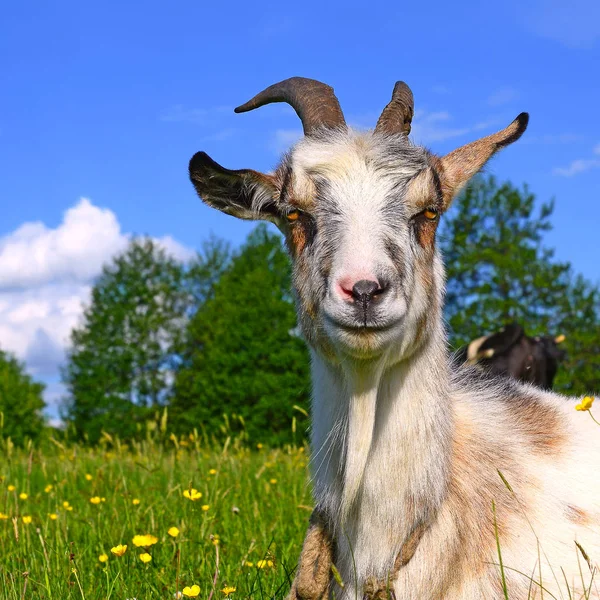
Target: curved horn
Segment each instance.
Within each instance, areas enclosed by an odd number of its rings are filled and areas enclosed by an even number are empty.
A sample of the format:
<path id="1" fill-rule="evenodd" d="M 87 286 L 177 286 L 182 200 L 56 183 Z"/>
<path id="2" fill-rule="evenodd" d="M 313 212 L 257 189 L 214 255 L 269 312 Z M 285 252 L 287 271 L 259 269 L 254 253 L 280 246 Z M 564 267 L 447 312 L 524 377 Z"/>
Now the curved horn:
<path id="1" fill-rule="evenodd" d="M 316 80 L 299 77 L 292 77 L 269 87 L 244 104 L 234 109 L 236 113 L 246 112 L 274 102 L 286 102 L 292 106 L 302 121 L 305 135 L 310 135 L 320 128 L 346 128 L 346 123 L 340 105 L 334 93 L 333 88 Z"/>
<path id="2" fill-rule="evenodd" d="M 376 125 L 375 132 L 393 134 L 403 133 L 406 135 L 410 134 L 412 120 L 414 112 L 414 100 L 412 92 L 405 82 L 399 81 L 395 84 L 391 102 L 384 109 Z"/>

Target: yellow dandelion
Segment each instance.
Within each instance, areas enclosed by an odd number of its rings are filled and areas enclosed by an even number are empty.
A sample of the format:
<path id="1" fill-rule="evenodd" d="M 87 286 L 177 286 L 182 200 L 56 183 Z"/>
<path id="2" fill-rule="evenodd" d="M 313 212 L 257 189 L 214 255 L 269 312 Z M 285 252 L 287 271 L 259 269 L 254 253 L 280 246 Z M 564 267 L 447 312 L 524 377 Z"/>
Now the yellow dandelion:
<path id="1" fill-rule="evenodd" d="M 210 538 L 213 544 L 214 545 L 216 546 L 220 544 L 220 536 L 217 534 L 213 534 L 215 535 L 211 535 Z"/>
<path id="2" fill-rule="evenodd" d="M 24 492 L 23 492 L 19 494 L 19 498 L 22 500 L 26 500 L 28 498 L 28 494 Z"/>
<path id="3" fill-rule="evenodd" d="M 68 501 L 64 501 L 63 504 L 62 503 L 64 509 L 68 511 L 72 511 L 73 509 L 73 508 Z"/>
<path id="4" fill-rule="evenodd" d="M 85 479 L 88 481 L 92 481 L 93 478 L 91 474 L 87 473 L 89 474 L 85 474 Z"/>
<path id="5" fill-rule="evenodd" d="M 180 534 L 180 530 L 176 527 L 170 527 L 167 532 L 169 536 L 175 538 Z"/>
<path id="6" fill-rule="evenodd" d="M 108 560 L 108 555 L 103 553 L 99 555 L 98 560 L 102 563 L 106 563 Z"/>
<path id="7" fill-rule="evenodd" d="M 591 408 L 593 404 L 595 397 L 585 396 L 580 403 L 575 406 L 576 411 L 589 411 Z"/>
<path id="8" fill-rule="evenodd" d="M 230 586 L 226 586 L 220 591 L 226 596 L 228 596 L 236 591 L 236 587 Z"/>
<path id="9" fill-rule="evenodd" d="M 210 509 L 210 505 L 202 505 L 201 509 L 204 511 L 208 511 Z"/>
<path id="10" fill-rule="evenodd" d="M 111 553 L 112 553 L 117 556 L 120 557 L 124 555 L 126 551 L 128 546 L 120 544 L 116 546 L 111 548 Z"/>
<path id="11" fill-rule="evenodd" d="M 257 443 L 256 446 L 256 448 L 260 450 L 261 449 L 263 448 L 263 444 L 261 443 Z"/>
<path id="12" fill-rule="evenodd" d="M 50 519 L 51 520 L 57 520 L 58 518 L 58 514 L 56 513 L 49 513 L 48 516 Z"/>
<path id="13" fill-rule="evenodd" d="M 275 485 L 277 483 L 277 479 L 273 479 L 275 478 L 271 479 L 270 480 L 270 484 Z"/>
<path id="14" fill-rule="evenodd" d="M 22 520 L 24 524 L 28 524 L 32 523 L 32 517 L 28 515 L 24 515 L 22 518 Z"/>
<path id="15" fill-rule="evenodd" d="M 15 491 L 16 489 L 17 488 L 13 485 L 11 484 L 7 486 L 8 491 L 11 492 Z"/>
<path id="16" fill-rule="evenodd" d="M 143 535 L 135 535 L 132 540 L 134 545 L 138 547 L 145 547 L 153 545 L 158 542 L 158 538 L 154 536 L 149 534 Z"/>
<path id="17" fill-rule="evenodd" d="M 132 504 L 137 506 L 138 505 L 140 504 L 140 500 L 138 498 L 134 498 L 132 501 Z"/>
<path id="18" fill-rule="evenodd" d="M 91 503 L 96 505 L 101 503 L 101 498 L 98 496 L 93 496 L 95 497 L 91 497 L 90 500 Z"/>
<path id="19" fill-rule="evenodd" d="M 102 497 L 101 500 L 102 502 L 106 502 L 106 498 L 104 497 Z"/>
<path id="20" fill-rule="evenodd" d="M 7 520 L 9 519 L 9 515 L 4 513 L 0 512 L 0 520 Z"/>
<path id="21" fill-rule="evenodd" d="M 44 491 L 46 493 L 48 493 L 52 491 L 53 487 L 51 484 L 49 484 L 45 486 Z"/>
<path id="22" fill-rule="evenodd" d="M 146 553 L 143 553 L 139 555 L 140 560 L 144 563 L 148 563 L 152 560 L 152 556 L 150 554 Z"/>
<path id="23" fill-rule="evenodd" d="M 188 489 L 184 490 L 183 495 L 186 498 L 192 501 L 196 501 L 200 499 L 202 497 L 202 493 L 197 490 L 194 488 L 190 489 Z"/>
<path id="24" fill-rule="evenodd" d="M 254 565 L 254 563 L 250 561 L 246 561 L 245 564 L 246 567 L 253 567 Z"/>
<path id="25" fill-rule="evenodd" d="M 187 586 L 183 588 L 182 592 L 185 597 L 195 597 L 199 596 L 200 592 L 200 587 L 195 584 L 191 586 L 192 587 Z"/>
<path id="26" fill-rule="evenodd" d="M 217 472 L 217 470 L 213 468 L 214 469 L 210 469 L 209 472 L 210 475 L 215 475 Z"/>
<path id="27" fill-rule="evenodd" d="M 263 569 L 269 567 L 273 567 L 273 563 L 274 564 L 272 560 L 263 559 L 258 561 L 257 561 L 256 565 L 258 569 Z"/>

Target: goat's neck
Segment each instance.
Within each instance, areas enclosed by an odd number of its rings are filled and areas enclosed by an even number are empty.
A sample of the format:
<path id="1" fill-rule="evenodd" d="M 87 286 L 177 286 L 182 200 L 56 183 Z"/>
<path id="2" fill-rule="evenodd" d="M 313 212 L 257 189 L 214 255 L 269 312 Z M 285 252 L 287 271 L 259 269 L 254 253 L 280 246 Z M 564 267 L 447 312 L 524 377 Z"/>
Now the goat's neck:
<path id="1" fill-rule="evenodd" d="M 314 390 L 312 439 L 313 447 L 312 467 L 317 501 L 338 522 L 343 523 L 362 496 L 370 493 L 365 488 L 373 471 L 382 478 L 379 486 L 399 498 L 410 498 L 426 512 L 434 511 L 446 492 L 453 425 L 449 400 L 449 377 L 445 338 L 440 325 L 439 331 L 432 331 L 419 349 L 408 358 L 390 365 L 385 360 L 361 365 L 352 364 L 332 365 L 315 354 L 312 361 Z M 424 515 L 415 515 L 416 521 Z"/>

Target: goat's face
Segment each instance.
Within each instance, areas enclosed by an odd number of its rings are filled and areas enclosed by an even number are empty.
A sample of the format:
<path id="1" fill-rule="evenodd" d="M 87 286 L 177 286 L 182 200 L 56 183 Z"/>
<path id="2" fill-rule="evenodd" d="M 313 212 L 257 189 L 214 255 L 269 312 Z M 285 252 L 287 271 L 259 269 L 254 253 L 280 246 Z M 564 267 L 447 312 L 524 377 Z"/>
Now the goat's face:
<path id="1" fill-rule="evenodd" d="M 294 78 L 271 88 L 241 109 L 250 109 L 270 101 L 288 100 L 302 117 L 306 136 L 288 153 L 274 173 L 267 175 L 248 170 L 228 171 L 200 152 L 190 162 L 190 176 L 199 194 L 207 204 L 240 218 L 270 220 L 284 233 L 294 265 L 294 283 L 301 326 L 307 342 L 334 361 L 342 355 L 366 360 L 386 353 L 393 361 L 408 355 L 426 336 L 429 325 L 438 321 L 443 285 L 443 269 L 434 245 L 438 220 L 458 190 L 498 148 L 521 136 L 528 119 L 522 115 L 505 130 L 464 147 L 441 159 L 410 143 L 407 136 L 412 115 L 412 96 L 404 84 L 397 84 L 392 101 L 385 110 L 374 132 L 356 133 L 346 127 L 332 90 L 316 82 Z M 317 107 L 301 96 L 307 85 Z"/>

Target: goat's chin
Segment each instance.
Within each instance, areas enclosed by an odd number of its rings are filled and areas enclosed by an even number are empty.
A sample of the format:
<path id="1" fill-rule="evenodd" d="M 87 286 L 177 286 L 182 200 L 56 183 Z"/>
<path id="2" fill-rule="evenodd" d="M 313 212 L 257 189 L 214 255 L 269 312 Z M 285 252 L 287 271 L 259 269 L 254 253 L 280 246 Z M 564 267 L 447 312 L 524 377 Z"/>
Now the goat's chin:
<path id="1" fill-rule="evenodd" d="M 389 348 L 401 337 L 401 328 L 400 321 L 384 329 L 380 329 L 365 327 L 342 327 L 326 322 L 325 328 L 327 336 L 338 353 L 356 360 L 370 360 L 375 359 L 388 352 Z"/>

